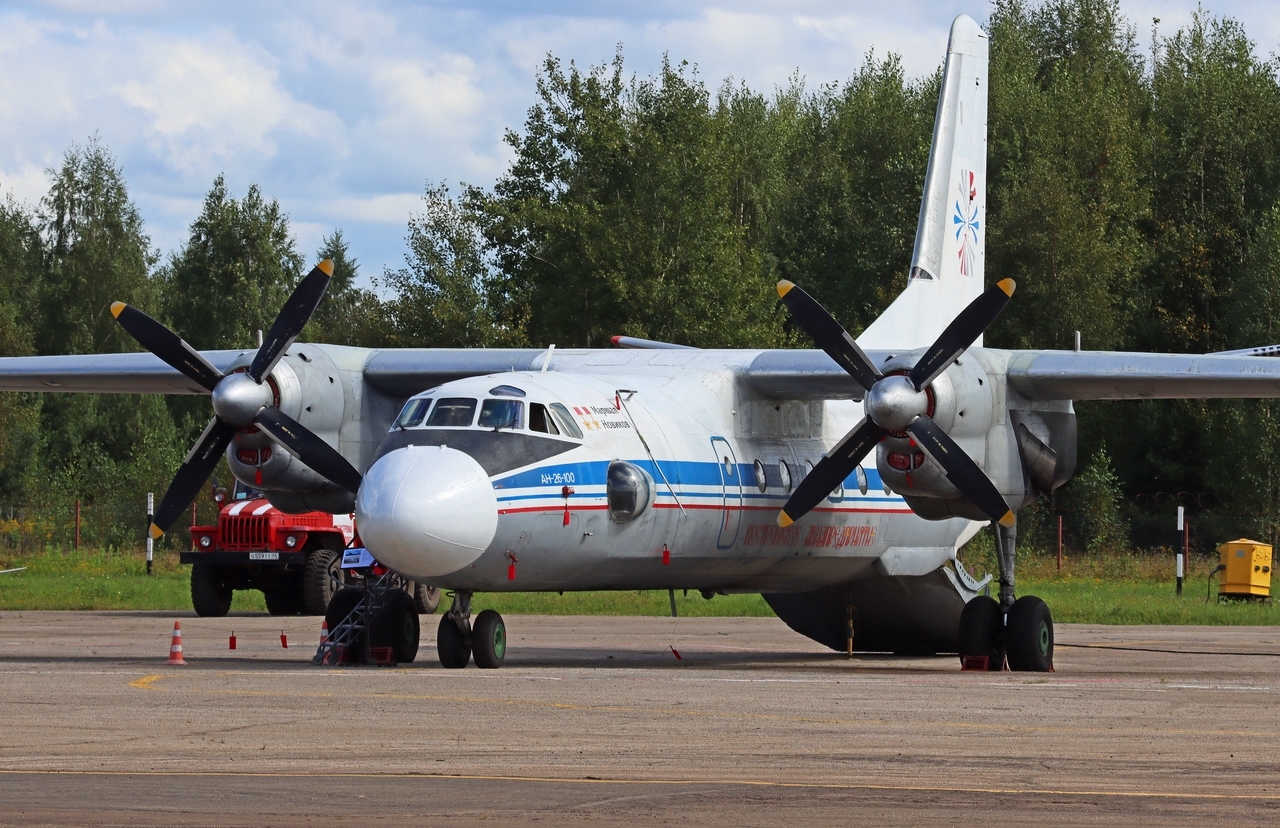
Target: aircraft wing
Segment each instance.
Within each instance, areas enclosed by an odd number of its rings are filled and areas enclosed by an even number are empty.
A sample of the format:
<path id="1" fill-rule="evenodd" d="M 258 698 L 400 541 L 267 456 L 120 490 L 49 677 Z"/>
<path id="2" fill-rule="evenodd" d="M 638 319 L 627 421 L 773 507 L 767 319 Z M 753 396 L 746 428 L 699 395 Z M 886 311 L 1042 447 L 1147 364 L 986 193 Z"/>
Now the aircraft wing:
<path id="1" fill-rule="evenodd" d="M 178 372 L 150 353 L 104 354 L 10 357 L 0 358 L 0 391 L 106 393 L 129 393 L 207 395 L 208 391 Z M 238 356 L 247 352 L 242 350 L 202 351 L 203 356 L 215 367 L 222 371 Z"/>
<path id="2" fill-rule="evenodd" d="M 1011 351 L 1008 365 L 1008 383 L 1021 395 L 1036 400 L 1113 400 L 1173 398 L 1201 399 L 1220 398 L 1280 398 L 1280 358 L 1229 354 L 1166 354 L 1133 352 Z M 819 350 L 773 350 L 761 352 L 746 371 L 746 380 L 753 389 L 765 396 L 782 399 L 861 399 L 863 391 L 841 367 Z M 891 353 L 867 351 L 873 364 L 881 364 Z"/>

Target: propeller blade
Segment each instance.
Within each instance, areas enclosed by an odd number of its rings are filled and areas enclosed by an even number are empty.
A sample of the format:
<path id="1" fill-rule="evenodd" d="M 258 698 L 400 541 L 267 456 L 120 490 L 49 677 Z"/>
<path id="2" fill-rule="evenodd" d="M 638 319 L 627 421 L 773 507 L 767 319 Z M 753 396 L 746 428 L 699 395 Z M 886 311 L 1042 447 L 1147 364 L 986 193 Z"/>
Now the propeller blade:
<path id="1" fill-rule="evenodd" d="M 785 279 L 776 284 L 779 296 L 800 327 L 814 339 L 815 343 L 855 379 L 865 390 L 869 390 L 882 375 L 854 340 L 832 315 L 800 287 Z"/>
<path id="2" fill-rule="evenodd" d="M 255 424 L 283 447 L 309 467 L 335 484 L 352 492 L 357 492 L 363 477 L 343 456 L 326 442 L 302 425 L 274 407 L 263 408 L 256 416 Z"/>
<path id="3" fill-rule="evenodd" d="M 113 302 L 110 308 L 114 317 L 139 344 L 171 366 L 209 391 L 214 389 L 223 374 L 173 331 L 144 312 L 122 302 Z"/>
<path id="4" fill-rule="evenodd" d="M 920 416 L 907 427 L 919 447 L 942 467 L 949 481 L 966 497 L 994 521 L 1006 527 L 1013 526 L 1015 517 L 1002 496 L 987 476 L 967 454 L 929 416 Z"/>
<path id="5" fill-rule="evenodd" d="M 326 259 L 318 264 L 300 283 L 282 308 L 254 358 L 248 373 L 258 384 L 270 372 L 287 349 L 295 340 L 322 300 L 333 272 L 332 260 Z"/>
<path id="6" fill-rule="evenodd" d="M 205 484 L 236 431 L 236 427 L 215 417 L 210 422 L 175 475 L 156 512 L 149 530 L 152 538 L 159 538 L 183 513 Z"/>
<path id="7" fill-rule="evenodd" d="M 840 485 L 884 436 L 886 432 L 867 417 L 845 436 L 814 468 L 800 483 L 778 515 L 778 526 L 785 527 L 804 516 Z"/>
<path id="8" fill-rule="evenodd" d="M 1015 289 L 1015 282 L 1011 279 L 1004 279 L 989 288 L 965 308 L 944 330 L 907 375 L 915 388 L 921 390 L 935 379 L 978 338 L 998 316 L 1010 299 Z"/>

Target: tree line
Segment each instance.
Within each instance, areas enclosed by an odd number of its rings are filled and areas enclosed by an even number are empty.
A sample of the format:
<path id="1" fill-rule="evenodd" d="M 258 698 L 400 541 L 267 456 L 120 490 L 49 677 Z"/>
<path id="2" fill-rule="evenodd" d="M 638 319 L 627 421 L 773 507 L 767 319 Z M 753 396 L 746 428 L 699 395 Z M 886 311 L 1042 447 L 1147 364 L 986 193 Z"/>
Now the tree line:
<path id="1" fill-rule="evenodd" d="M 303 338 L 362 346 L 606 346 L 611 335 L 623 334 L 706 347 L 812 347 L 778 305 L 772 284 L 784 277 L 805 286 L 855 334 L 871 322 L 905 285 L 941 75 L 908 78 L 897 55 L 868 55 L 846 81 L 810 87 L 799 74 L 770 92 L 730 80 L 710 87 L 693 64 L 668 60 L 649 78 L 628 73 L 621 48 L 610 63 L 585 68 L 548 55 L 536 78 L 536 98 L 522 126 L 505 134 L 513 160 L 491 185 L 427 183 L 420 209 L 408 220 L 404 265 L 358 281 L 359 264 L 337 228 L 313 255 L 336 261 L 334 283 Z M 1148 54 L 1114 0 L 998 0 L 984 25 L 990 36 L 987 277 L 1015 277 L 1019 293 L 986 337 L 992 348 L 1069 348 L 1078 329 L 1085 348 L 1204 352 L 1280 341 L 1280 64 L 1261 57 L 1239 22 L 1198 11 L 1187 27 L 1165 34 L 1155 22 Z M 39 204 L 0 204 L 0 350 L 9 355 L 137 350 L 105 309 L 116 298 L 148 310 L 199 348 L 246 347 L 266 327 L 312 258 L 297 248 L 286 214 L 254 185 L 239 197 L 215 179 L 182 247 L 165 255 L 153 249 L 110 149 L 95 139 L 69 149 Z M 1080 474 L 1054 500 L 1023 512 L 1027 545 L 1051 545 L 1055 514 L 1063 515 L 1072 549 L 1169 545 L 1175 499 L 1190 507 L 1201 547 L 1246 534 L 1274 541 L 1280 522 L 1280 406 L 1271 401 L 1080 403 Z M 0 402 L 0 503 L 161 491 L 209 415 L 204 400 L 8 394 Z"/>

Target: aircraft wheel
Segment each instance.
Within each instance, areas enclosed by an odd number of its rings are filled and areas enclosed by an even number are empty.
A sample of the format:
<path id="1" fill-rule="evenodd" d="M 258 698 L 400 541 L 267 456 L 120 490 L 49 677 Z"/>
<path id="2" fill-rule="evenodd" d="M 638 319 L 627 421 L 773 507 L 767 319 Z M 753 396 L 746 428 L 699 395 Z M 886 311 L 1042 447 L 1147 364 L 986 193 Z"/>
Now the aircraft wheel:
<path id="1" fill-rule="evenodd" d="M 413 663 L 419 649 L 420 627 L 417 609 L 413 599 L 404 591 L 397 589 L 391 591 L 388 603 L 374 615 L 370 623 L 370 642 L 372 647 L 390 647 L 396 663 Z"/>
<path id="2" fill-rule="evenodd" d="M 335 632 L 337 627 L 351 612 L 365 595 L 364 589 L 357 587 L 344 587 L 334 594 L 325 613 L 325 621 L 331 635 Z M 349 643 L 349 647 L 353 654 L 360 654 L 363 649 L 363 638 L 367 631 L 361 633 Z"/>
<path id="3" fill-rule="evenodd" d="M 233 590 L 225 584 L 219 567 L 205 563 L 197 563 L 192 566 L 191 575 L 191 596 L 193 607 L 200 617 L 221 617 L 226 615 L 232 603 Z"/>
<path id="4" fill-rule="evenodd" d="M 495 669 L 500 667 L 504 661 L 507 642 L 505 624 L 500 614 L 494 610 L 488 609 L 480 612 L 473 627 L 473 653 L 476 666 L 483 669 Z"/>
<path id="5" fill-rule="evenodd" d="M 305 615 L 324 615 L 332 598 L 342 587 L 341 553 L 327 548 L 316 548 L 307 553 L 302 583 L 302 593 Z"/>
<path id="6" fill-rule="evenodd" d="M 997 671 L 1003 668 L 1004 652 L 1002 630 L 1003 614 L 997 601 L 987 596 L 977 596 L 966 604 L 961 615 L 959 629 L 959 654 L 962 664 L 966 657 L 988 657 L 988 670 Z"/>
<path id="7" fill-rule="evenodd" d="M 303 611 L 304 601 L 298 586 L 291 586 L 263 591 L 268 612 L 272 615 L 297 615 Z"/>
<path id="8" fill-rule="evenodd" d="M 433 614 L 437 611 L 440 601 L 440 592 L 437 587 L 415 582 L 413 594 L 417 609 L 420 614 Z"/>
<path id="9" fill-rule="evenodd" d="M 1005 632 L 1006 648 L 1010 669 L 1016 671 L 1049 672 L 1052 668 L 1054 640 L 1051 614 L 1045 602 L 1034 596 L 1023 596 L 1015 601 L 1008 614 Z"/>
<path id="10" fill-rule="evenodd" d="M 463 634 L 454 619 L 447 614 L 441 617 L 437 635 L 437 649 L 440 663 L 444 668 L 457 669 L 465 668 L 471 657 L 471 646 L 464 638 Z"/>

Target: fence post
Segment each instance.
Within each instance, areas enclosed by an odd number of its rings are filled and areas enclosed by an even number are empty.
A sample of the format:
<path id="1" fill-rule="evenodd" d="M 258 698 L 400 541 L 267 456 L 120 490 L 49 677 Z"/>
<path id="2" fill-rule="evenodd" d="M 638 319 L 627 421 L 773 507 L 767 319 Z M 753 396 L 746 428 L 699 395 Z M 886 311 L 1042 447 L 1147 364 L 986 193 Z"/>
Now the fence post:
<path id="1" fill-rule="evenodd" d="M 147 496 L 146 519 L 146 571 L 147 575 L 151 575 L 153 566 L 153 540 L 150 529 L 154 519 L 154 493 L 148 492 Z"/>
<path id="2" fill-rule="evenodd" d="M 1063 519 L 1061 513 L 1057 517 L 1057 571 L 1061 573 L 1063 560 Z"/>
<path id="3" fill-rule="evenodd" d="M 191 522 L 190 526 L 195 526 L 197 519 L 197 503 L 193 500 L 191 507 Z M 194 534 L 191 534 L 191 547 L 193 551 L 196 549 Z"/>
<path id="4" fill-rule="evenodd" d="M 81 502 L 78 498 L 75 502 L 75 525 L 74 550 L 78 552 L 80 545 L 81 513 Z"/>
<path id="5" fill-rule="evenodd" d="M 1185 540 L 1183 549 L 1179 551 L 1175 545 L 1176 555 L 1176 595 L 1181 596 L 1183 588 L 1183 581 L 1185 557 Z M 1184 506 L 1177 506 L 1177 530 L 1185 535 Z"/>

